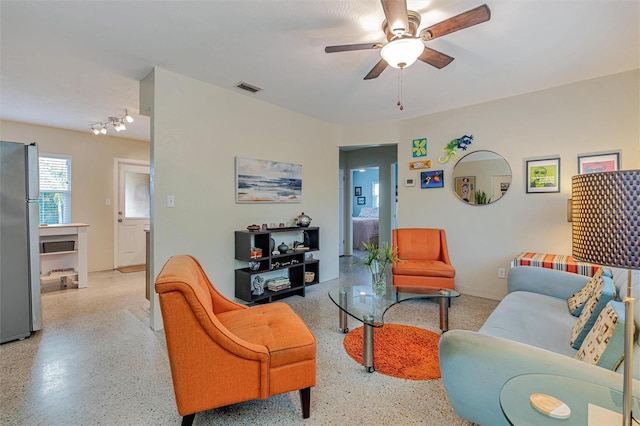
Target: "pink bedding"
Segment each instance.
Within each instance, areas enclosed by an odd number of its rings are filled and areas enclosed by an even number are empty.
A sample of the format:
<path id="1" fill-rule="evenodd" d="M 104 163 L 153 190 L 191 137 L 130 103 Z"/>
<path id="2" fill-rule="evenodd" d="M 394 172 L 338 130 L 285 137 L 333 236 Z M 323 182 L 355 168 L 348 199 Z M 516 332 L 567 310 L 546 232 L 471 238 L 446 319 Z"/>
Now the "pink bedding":
<path id="1" fill-rule="evenodd" d="M 370 242 L 371 235 L 378 234 L 378 218 L 364 217 L 352 217 L 353 229 L 353 248 L 356 250 L 365 250 L 363 242 Z"/>

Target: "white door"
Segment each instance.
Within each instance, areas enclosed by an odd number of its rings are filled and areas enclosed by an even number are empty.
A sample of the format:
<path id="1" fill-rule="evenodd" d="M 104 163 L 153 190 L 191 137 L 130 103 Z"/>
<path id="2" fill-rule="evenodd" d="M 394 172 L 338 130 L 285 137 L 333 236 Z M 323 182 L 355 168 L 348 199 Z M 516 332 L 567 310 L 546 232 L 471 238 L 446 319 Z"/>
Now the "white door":
<path id="1" fill-rule="evenodd" d="M 117 242 L 117 267 L 146 264 L 145 251 L 146 238 L 144 230 L 150 226 L 150 166 L 120 162 L 118 166 Z"/>

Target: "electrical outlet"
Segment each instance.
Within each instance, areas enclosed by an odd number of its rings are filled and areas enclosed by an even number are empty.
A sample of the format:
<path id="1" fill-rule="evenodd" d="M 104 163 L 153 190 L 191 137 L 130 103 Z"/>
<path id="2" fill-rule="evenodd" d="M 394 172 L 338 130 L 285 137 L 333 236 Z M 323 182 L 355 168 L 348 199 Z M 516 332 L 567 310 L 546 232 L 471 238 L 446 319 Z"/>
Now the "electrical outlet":
<path id="1" fill-rule="evenodd" d="M 505 277 L 506 279 L 506 272 L 505 268 L 498 268 L 498 278 L 504 279 Z"/>

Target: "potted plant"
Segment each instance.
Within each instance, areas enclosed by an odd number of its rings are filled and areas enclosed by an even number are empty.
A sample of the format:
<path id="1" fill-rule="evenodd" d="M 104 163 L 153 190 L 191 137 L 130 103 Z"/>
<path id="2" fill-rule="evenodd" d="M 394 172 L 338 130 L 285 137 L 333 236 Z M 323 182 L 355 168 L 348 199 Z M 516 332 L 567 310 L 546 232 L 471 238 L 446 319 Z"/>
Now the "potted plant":
<path id="1" fill-rule="evenodd" d="M 365 257 L 357 262 L 358 264 L 363 265 L 370 274 L 371 274 L 374 293 L 378 294 L 383 289 L 386 287 L 386 275 L 389 265 L 400 260 L 394 247 L 390 246 L 387 242 L 383 242 L 380 246 L 370 243 L 365 243 L 363 244 L 367 253 Z"/>
<path id="2" fill-rule="evenodd" d="M 491 197 L 487 198 L 487 194 L 483 191 L 476 191 L 475 194 L 475 204 L 480 205 L 485 205 L 490 203 L 491 201 Z"/>

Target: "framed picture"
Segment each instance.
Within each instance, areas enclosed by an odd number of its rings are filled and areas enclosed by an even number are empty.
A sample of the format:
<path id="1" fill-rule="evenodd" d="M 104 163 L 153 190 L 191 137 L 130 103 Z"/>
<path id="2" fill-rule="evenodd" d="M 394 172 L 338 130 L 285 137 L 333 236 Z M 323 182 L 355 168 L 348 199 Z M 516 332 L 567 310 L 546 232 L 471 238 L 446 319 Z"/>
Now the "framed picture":
<path id="1" fill-rule="evenodd" d="M 412 142 L 412 155 L 414 158 L 419 157 L 427 156 L 427 138 L 422 138 L 418 139 L 414 139 Z"/>
<path id="2" fill-rule="evenodd" d="M 409 163 L 409 169 L 412 170 L 422 169 L 431 168 L 431 160 L 423 160 L 419 161 L 413 161 Z"/>
<path id="3" fill-rule="evenodd" d="M 438 170 L 436 171 L 431 171 L 421 172 L 421 188 L 443 188 L 444 184 L 443 170 Z"/>
<path id="4" fill-rule="evenodd" d="M 366 197 L 365 197 L 361 196 L 363 197 L 358 197 L 357 200 L 357 205 L 365 205 L 366 203 Z"/>
<path id="5" fill-rule="evenodd" d="M 560 192 L 560 158 L 548 158 L 550 159 L 532 160 L 526 160 L 526 193 L 555 193 Z"/>
<path id="6" fill-rule="evenodd" d="M 471 204 L 475 204 L 475 176 L 462 176 L 455 178 L 455 191 L 458 196 L 461 200 Z"/>
<path id="7" fill-rule="evenodd" d="M 354 193 L 356 197 L 362 196 L 362 187 L 358 186 L 354 188 Z"/>
<path id="8" fill-rule="evenodd" d="M 236 157 L 236 203 L 300 203 L 302 199 L 302 165 L 265 160 Z"/>
<path id="9" fill-rule="evenodd" d="M 583 154 L 578 155 L 578 174 L 584 174 L 609 171 L 615 171 L 619 170 L 620 158 L 620 152 L 613 152 L 609 153 Z"/>

